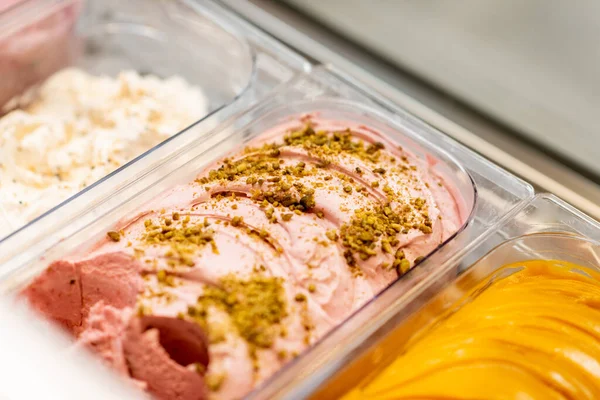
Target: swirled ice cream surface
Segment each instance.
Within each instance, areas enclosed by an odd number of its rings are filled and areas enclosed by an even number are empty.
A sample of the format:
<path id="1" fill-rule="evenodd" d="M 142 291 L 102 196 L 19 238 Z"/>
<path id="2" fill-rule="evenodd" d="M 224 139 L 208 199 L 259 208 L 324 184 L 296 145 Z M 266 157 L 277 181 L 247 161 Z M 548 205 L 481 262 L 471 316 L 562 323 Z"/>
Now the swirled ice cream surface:
<path id="1" fill-rule="evenodd" d="M 347 387 L 356 386 L 341 398 L 345 400 L 422 399 L 443 399 L 454 400 L 477 399 L 596 399 L 600 397 L 600 274 L 594 269 L 560 260 L 524 260 L 501 267 L 449 307 L 424 329 L 415 326 L 415 335 L 386 354 L 388 365 L 370 366 L 362 383 L 346 382 Z"/>
<path id="2" fill-rule="evenodd" d="M 239 151 L 213 164 L 189 183 L 173 188 L 134 215 L 118 223 L 87 255 L 56 261 L 23 292 L 34 306 L 72 332 L 81 343 L 95 349 L 105 360 L 157 397 L 166 399 L 193 398 L 237 399 L 245 395 L 310 346 L 455 233 L 464 223 L 468 214 L 456 189 L 433 169 L 433 160 L 421 159 L 383 135 L 367 127 L 348 122 L 322 119 L 315 114 L 298 118 L 263 133 Z M 161 329 L 137 330 L 138 318 L 161 317 L 192 323 L 204 331 L 210 362 L 176 363 L 161 346 Z M 137 366 L 145 349 L 153 355 L 144 361 L 145 373 L 132 372 L 131 365 Z M 150 380 L 158 369 L 173 379 L 159 385 Z M 198 384 L 189 376 L 190 370 L 202 379 Z M 201 386 L 207 390 L 191 390 Z"/>

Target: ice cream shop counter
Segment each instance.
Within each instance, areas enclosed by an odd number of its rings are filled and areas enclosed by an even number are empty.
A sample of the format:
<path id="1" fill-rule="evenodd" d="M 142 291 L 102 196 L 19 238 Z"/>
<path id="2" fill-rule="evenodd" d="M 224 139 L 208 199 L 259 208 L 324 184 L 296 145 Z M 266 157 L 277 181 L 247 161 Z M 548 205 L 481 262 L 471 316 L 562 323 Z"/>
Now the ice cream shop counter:
<path id="1" fill-rule="evenodd" d="M 0 330 L 3 346 L 0 368 L 9 383 L 0 388 L 0 399 L 58 398 L 259 399 L 539 398 L 600 398 L 600 325 L 599 194 L 592 171 L 528 140 L 512 125 L 415 72 L 375 46 L 354 38 L 350 11 L 332 14 L 332 3 L 360 12 L 360 2 L 291 2 L 219 0 L 135 1 L 28 0 L 0 3 L 0 87 Z M 371 40 L 380 14 L 394 3 L 379 1 L 365 12 L 364 39 Z M 35 372 L 41 384 L 24 389 L 22 382 L 32 377 L 22 355 L 40 353 Z M 64 354 L 65 369 L 53 370 L 51 361 Z M 79 377 L 75 385 L 63 387 L 71 373 Z"/>

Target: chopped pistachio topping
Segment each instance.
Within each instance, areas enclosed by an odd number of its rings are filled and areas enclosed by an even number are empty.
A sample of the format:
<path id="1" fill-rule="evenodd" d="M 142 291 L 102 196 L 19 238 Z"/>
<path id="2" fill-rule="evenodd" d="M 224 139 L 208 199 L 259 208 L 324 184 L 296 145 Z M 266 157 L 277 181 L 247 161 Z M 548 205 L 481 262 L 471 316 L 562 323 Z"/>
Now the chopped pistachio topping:
<path id="1" fill-rule="evenodd" d="M 115 242 L 119 242 L 121 236 L 119 232 L 113 231 L 108 231 L 107 234 L 108 238 Z"/>
<path id="2" fill-rule="evenodd" d="M 421 213 L 414 211 L 422 209 L 425 203 L 424 199 L 416 199 L 414 208 L 406 205 L 398 211 L 394 210 L 390 204 L 378 206 L 372 210 L 357 210 L 350 222 L 341 226 L 339 234 L 343 245 L 347 249 L 344 255 L 349 265 L 352 269 L 357 269 L 355 254 L 362 260 L 366 260 L 377 254 L 378 245 L 384 253 L 392 254 L 399 241 L 396 236 L 400 233 L 407 233 L 411 229 L 418 229 L 425 233 L 431 233 L 432 220 L 423 217 Z M 398 267 L 404 258 L 404 253 L 396 253 L 394 267 Z M 328 237 L 332 238 L 328 232 Z"/>
<path id="3" fill-rule="evenodd" d="M 304 294 L 300 293 L 298 293 L 297 295 L 296 293 L 295 299 L 296 301 L 301 302 L 306 301 L 306 296 Z"/>
<path id="4" fill-rule="evenodd" d="M 353 135 L 350 129 L 343 131 L 330 133 L 326 131 L 315 131 L 309 123 L 302 128 L 284 136 L 285 145 L 292 145 L 301 146 L 314 156 L 320 158 L 325 162 L 331 162 L 331 158 L 343 153 L 351 154 L 361 159 L 375 163 L 379 160 L 381 154 L 380 150 L 385 148 L 384 144 L 379 142 L 367 145 L 361 140 L 353 140 Z"/>
<path id="5" fill-rule="evenodd" d="M 326 232 L 326 236 L 332 241 L 336 241 L 338 239 L 338 235 L 336 231 L 332 229 L 333 230 L 329 230 Z"/>
<path id="6" fill-rule="evenodd" d="M 294 214 L 288 213 L 287 214 L 283 214 L 282 216 L 282 220 L 285 221 L 290 221 L 293 215 Z"/>
<path id="7" fill-rule="evenodd" d="M 235 227 L 236 227 L 240 226 L 243 222 L 243 217 L 239 216 L 234 216 L 231 221 L 231 225 Z"/>
<path id="8" fill-rule="evenodd" d="M 207 386 L 209 390 L 214 392 L 219 390 L 221 387 L 227 375 L 223 374 L 218 374 L 210 373 L 205 376 L 205 381 Z"/>
<path id="9" fill-rule="evenodd" d="M 199 363 L 194 363 L 191 365 L 194 371 L 195 372 L 200 375 L 204 376 L 206 372 L 206 368 L 203 364 Z"/>
<path id="10" fill-rule="evenodd" d="M 137 312 L 137 315 L 141 317 L 141 316 L 150 315 L 152 314 L 152 310 L 151 307 L 148 306 L 143 304 L 138 304 L 136 314 Z"/>
<path id="11" fill-rule="evenodd" d="M 330 241 L 340 241 L 345 248 L 344 257 L 354 272 L 361 273 L 357 260 L 366 260 L 381 252 L 393 256 L 393 262 L 388 262 L 386 268 L 393 267 L 403 274 L 410 266 L 410 262 L 396 252 L 399 243 L 398 234 L 407 234 L 412 228 L 427 234 L 432 233 L 432 223 L 427 213 L 426 200 L 422 198 L 415 198 L 402 207 L 391 206 L 399 196 L 386 181 L 386 175 L 393 173 L 406 173 L 409 179 L 417 179 L 410 173 L 417 168 L 410 165 L 408 157 L 404 155 L 397 159 L 384 151 L 385 145 L 380 142 L 371 143 L 359 137 L 350 128 L 338 131 L 318 130 L 309 122 L 287 133 L 280 142 L 271 142 L 255 147 L 246 147 L 239 158 L 225 158 L 219 167 L 210 171 L 196 181 L 210 191 L 209 183 L 228 181 L 244 182 L 251 186 L 248 197 L 259 205 L 271 223 L 277 223 L 279 219 L 286 222 L 291 220 L 294 215 L 311 212 L 319 218 L 325 218 L 324 211 L 316 206 L 315 190 L 339 190 L 348 195 L 369 196 L 368 185 L 381 190 L 386 195 L 388 203 L 357 210 L 349 222 L 342 225 L 338 231 L 332 230 L 325 232 Z M 362 161 L 365 165 L 353 166 L 353 171 L 363 177 L 367 171 L 378 175 L 377 180 L 362 181 L 357 176 L 342 172 L 336 168 L 330 168 L 333 163 L 338 163 L 341 155 Z M 287 147 L 301 148 L 309 157 L 310 162 L 297 160 L 298 154 Z M 235 216 L 230 222 L 235 228 L 243 224 L 242 218 Z M 227 197 L 227 193 L 212 193 L 217 202 Z M 341 186 L 325 184 L 334 177 L 340 180 Z M 302 178 L 310 176 L 318 176 L 314 183 Z M 231 198 L 235 199 L 235 193 L 231 193 Z M 320 171 L 328 167 L 329 171 Z"/>
<path id="12" fill-rule="evenodd" d="M 301 147 L 307 151 L 310 156 L 316 158 L 316 168 L 324 168 L 329 166 L 340 154 L 345 153 L 369 162 L 375 163 L 380 160 L 381 150 L 385 148 L 384 144 L 379 142 L 369 144 L 360 139 L 355 138 L 352 131 L 348 129 L 336 132 L 322 131 L 315 131 L 310 123 L 284 136 L 283 143 L 268 143 L 259 148 L 247 147 L 244 151 L 244 155 L 241 159 L 235 160 L 228 158 L 217 168 L 209 171 L 207 176 L 199 178 L 195 181 L 201 185 L 220 180 L 232 181 L 244 178 L 247 184 L 260 187 L 252 191 L 252 199 L 256 201 L 270 204 L 276 207 L 282 206 L 288 208 L 292 211 L 306 212 L 315 207 L 314 192 L 314 187 L 307 187 L 294 178 L 299 178 L 314 175 L 315 168 L 307 167 L 306 162 L 300 161 L 293 165 L 286 165 L 281 156 L 281 149 L 285 146 L 294 146 Z M 344 184 L 343 189 L 348 194 L 353 193 L 353 186 Z M 337 176 L 349 183 L 353 183 L 353 179 L 343 174 Z M 269 190 L 263 190 L 261 187 L 266 182 L 270 183 Z M 356 170 L 360 175 L 364 172 L 357 166 Z M 324 217 L 323 211 L 318 211 L 317 216 Z M 274 217 L 268 216 L 272 223 L 277 221 Z M 332 179 L 329 175 L 325 180 Z"/>
<path id="13" fill-rule="evenodd" d="M 269 203 L 275 207 L 282 206 L 287 208 L 292 211 L 296 211 L 300 212 L 309 211 L 315 206 L 314 193 L 314 189 L 306 187 L 302 185 L 297 185 L 297 196 L 294 192 L 276 191 L 268 191 L 254 190 L 252 193 L 252 199 L 258 202 L 260 202 L 266 207 Z M 272 215 L 267 215 L 269 219 L 272 219 Z"/>
<path id="14" fill-rule="evenodd" d="M 311 173 L 306 168 L 306 163 L 300 162 L 293 166 L 282 166 L 279 162 L 279 150 L 274 154 L 275 144 L 268 144 L 259 149 L 246 149 L 254 152 L 239 160 L 233 161 L 229 159 L 225 159 L 219 168 L 209 171 L 208 176 L 197 179 L 196 182 L 203 185 L 214 181 L 223 180 L 232 181 L 245 177 L 245 183 L 252 185 L 261 185 L 265 182 L 275 183 L 279 183 L 279 187 L 283 190 L 288 190 L 292 187 L 287 180 L 282 178 L 307 176 Z"/>
<path id="15" fill-rule="evenodd" d="M 214 252 L 218 253 L 213 237 L 215 232 L 211 229 L 210 230 L 208 220 L 190 227 L 188 219 L 184 219 L 177 227 L 172 224 L 165 224 L 171 219 L 162 217 L 162 224 L 156 225 L 150 220 L 145 220 L 145 232 L 142 237 L 143 241 L 147 244 L 152 245 L 167 245 L 171 247 L 164 255 L 173 258 L 183 265 L 190 266 L 194 265 L 193 257 L 195 253 L 206 245 L 210 244 Z M 175 220 L 179 222 L 179 217 Z"/>
<path id="16" fill-rule="evenodd" d="M 246 280 L 239 279 L 232 275 L 228 275 L 220 279 L 220 287 L 206 287 L 203 294 L 199 296 L 196 304 L 188 308 L 188 315 L 206 327 L 206 317 L 208 310 L 211 306 L 225 311 L 230 317 L 239 334 L 252 346 L 256 348 L 268 348 L 272 345 L 274 340 L 281 332 L 281 323 L 284 317 L 287 316 L 286 303 L 284 295 L 283 280 L 280 278 L 255 275 Z M 209 332 L 212 326 L 207 326 Z"/>

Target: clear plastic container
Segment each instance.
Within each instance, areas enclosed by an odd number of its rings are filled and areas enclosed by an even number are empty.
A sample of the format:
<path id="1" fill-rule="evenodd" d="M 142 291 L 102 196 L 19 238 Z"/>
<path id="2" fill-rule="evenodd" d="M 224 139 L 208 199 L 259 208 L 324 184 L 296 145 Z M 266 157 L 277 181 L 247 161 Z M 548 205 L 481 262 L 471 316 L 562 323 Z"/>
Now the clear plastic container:
<path id="1" fill-rule="evenodd" d="M 384 132 L 403 146 L 422 157 L 430 156 L 441 161 L 436 166 L 437 171 L 452 181 L 462 193 L 466 209 L 470 211 L 470 216 L 460 231 L 407 274 L 411 283 L 414 277 L 421 279 L 440 276 L 435 267 L 423 270 L 422 266 L 442 266 L 444 261 L 468 247 L 513 208 L 534 194 L 531 186 L 506 172 L 372 93 L 353 85 L 348 79 L 337 76 L 324 68 L 315 68 L 311 73 L 300 75 L 271 93 L 267 98 L 214 128 L 210 118 L 188 129 L 189 135 L 198 138 L 183 148 L 178 143 L 181 138 L 177 137 L 154 151 L 161 162 L 157 163 L 153 157 L 145 157 L 100 183 L 91 191 L 83 193 L 69 203 L 44 217 L 0 243 L 0 292 L 13 291 L 24 285 L 54 260 L 83 252 L 99 240 L 122 219 L 135 214 L 148 202 L 178 184 L 191 181 L 208 165 L 230 151 L 282 122 L 305 113 L 318 113 L 322 116 L 347 120 Z M 253 393 L 259 398 L 271 398 L 282 388 L 296 383 L 309 359 L 309 368 L 316 372 L 320 364 L 319 360 L 333 349 L 327 336 L 324 341 L 291 363 L 264 386 Z M 405 285 L 403 278 L 394 283 L 354 316 L 367 316 L 366 321 L 385 311 L 391 302 L 406 295 L 412 285 Z M 351 333 L 356 325 L 343 323 L 331 335 L 340 339 Z M 83 210 L 67 216 L 63 209 Z"/>
<path id="2" fill-rule="evenodd" d="M 105 75 L 116 78 L 121 71 L 133 70 L 143 75 L 151 74 L 163 78 L 178 76 L 200 89 L 207 101 L 206 106 L 199 107 L 193 122 L 216 112 L 213 122 L 224 120 L 263 96 L 276 86 L 290 79 L 296 72 L 310 69 L 310 65 L 305 59 L 212 1 L 174 0 L 87 1 L 81 0 L 15 0 L 0 9 L 0 79 L 0 113 L 26 105 L 35 95 L 35 90 L 44 79 L 66 67 L 77 67 L 94 75 Z M 0 211 L 0 238 L 21 227 L 9 225 L 6 210 Z M 182 147 L 188 142 L 180 140 Z"/>
<path id="3" fill-rule="evenodd" d="M 180 75 L 190 83 L 200 86 L 209 100 L 209 111 L 214 110 L 230 102 L 250 84 L 254 65 L 250 48 L 245 41 L 204 13 L 195 11 L 183 1 L 166 2 L 162 1 L 85 1 L 80 0 L 62 1 L 40 1 L 22 1 L 0 15 L 0 26 L 13 25 L 3 31 L 2 45 L 8 50 L 2 56 L 6 69 L 1 72 L 9 76 L 19 73 L 14 79 L 2 80 L 15 85 L 14 90 L 2 90 L 2 98 L 15 96 L 62 67 L 71 66 L 79 67 L 93 74 L 115 76 L 121 71 L 131 69 L 143 74 L 151 74 L 166 78 L 173 75 Z"/>
<path id="4" fill-rule="evenodd" d="M 248 90 L 259 80 L 258 86 L 270 86 L 290 78 L 296 70 L 306 69 L 310 65 L 304 59 L 211 1 L 173 0 L 90 1 L 80 0 L 15 0 L 7 2 L 5 7 L 0 9 L 0 72 L 4 78 L 0 87 L 0 107 L 13 97 L 18 95 L 56 71 L 67 66 L 76 66 L 95 74 L 117 75 L 120 71 L 131 69 L 143 74 L 152 74 L 164 78 L 174 75 L 181 76 L 191 83 L 200 87 L 208 98 L 210 112 L 222 107 Z"/>
<path id="5" fill-rule="evenodd" d="M 470 248 L 447 260 L 443 266 L 423 265 L 422 271 L 428 268 L 439 270 L 437 275 L 431 275 L 417 284 L 418 278 L 414 275 L 401 282 L 405 286 L 412 286 L 411 290 L 399 296 L 384 310 L 378 308 L 378 313 L 366 322 L 369 313 L 360 314 L 345 324 L 352 332 L 342 338 L 332 335 L 321 343 L 324 347 L 329 345 L 329 353 L 319 367 L 308 370 L 297 368 L 298 375 L 295 386 L 291 382 L 268 394 L 276 398 L 294 398 L 305 397 L 317 399 L 338 398 L 364 378 L 365 372 L 381 368 L 393 361 L 404 344 L 418 331 L 424 329 L 458 300 L 504 265 L 521 261 L 537 259 L 561 260 L 600 270 L 600 224 L 551 195 L 541 194 L 523 206 L 488 232 Z M 457 277 L 455 272 L 460 264 L 464 273 Z"/>

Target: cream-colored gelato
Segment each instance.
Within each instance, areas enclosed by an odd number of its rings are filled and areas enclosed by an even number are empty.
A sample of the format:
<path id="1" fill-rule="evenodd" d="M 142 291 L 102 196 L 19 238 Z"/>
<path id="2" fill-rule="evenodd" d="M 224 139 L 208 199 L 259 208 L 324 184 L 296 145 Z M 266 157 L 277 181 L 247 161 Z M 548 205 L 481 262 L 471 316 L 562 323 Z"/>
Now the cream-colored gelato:
<path id="1" fill-rule="evenodd" d="M 116 308 L 122 310 L 120 315 L 131 315 L 130 309 L 137 310 L 137 315 L 180 319 L 198 324 L 207 334 L 210 363 L 198 371 L 210 391 L 210 399 L 234 399 L 242 397 L 324 335 L 454 234 L 468 217 L 463 201 L 452 186 L 431 168 L 435 160 L 423 160 L 372 129 L 341 121 L 324 120 L 314 116 L 307 116 L 279 126 L 263 134 L 239 152 L 218 162 L 200 174 L 195 181 L 176 187 L 140 209 L 139 213 L 120 222 L 86 256 L 57 261 L 25 291 L 35 307 L 64 325 L 85 342 L 93 319 L 95 338 L 103 325 L 102 315 L 113 315 Z M 105 342 L 97 352 L 111 364 L 128 357 L 119 344 L 128 342 L 128 334 L 112 335 L 108 346 Z M 160 398 L 171 399 L 156 387 L 148 389 Z M 148 343 L 149 351 L 156 352 L 155 345 Z M 81 289 L 71 288 L 81 282 Z M 122 362 L 115 367 L 123 371 Z"/>
<path id="2" fill-rule="evenodd" d="M 0 204 L 11 227 L 16 229 L 146 151 L 203 117 L 208 111 L 207 100 L 199 89 L 191 86 L 178 76 L 162 80 L 153 76 L 142 76 L 132 71 L 122 72 L 117 78 L 91 75 L 81 70 L 70 68 L 56 73 L 41 86 L 33 102 L 23 108 L 11 112 L 0 119 Z"/>

